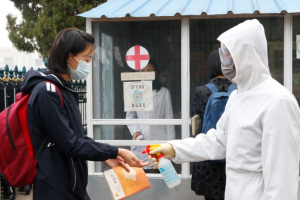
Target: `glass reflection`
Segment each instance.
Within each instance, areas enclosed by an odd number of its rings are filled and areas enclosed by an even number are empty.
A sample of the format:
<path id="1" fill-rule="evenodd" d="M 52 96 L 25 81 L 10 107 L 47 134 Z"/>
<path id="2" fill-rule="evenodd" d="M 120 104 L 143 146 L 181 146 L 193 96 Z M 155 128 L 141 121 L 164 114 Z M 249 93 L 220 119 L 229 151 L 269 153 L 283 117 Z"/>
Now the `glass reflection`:
<path id="1" fill-rule="evenodd" d="M 157 63 L 152 57 L 147 65 L 147 66 L 140 70 L 142 72 L 155 72 L 155 80 L 152 81 L 153 108 L 153 111 L 129 111 L 126 115 L 126 119 L 173 119 L 173 112 L 170 92 L 167 88 L 163 87 L 159 75 L 159 68 Z M 134 140 L 171 140 L 175 139 L 175 129 L 174 125 L 167 125 L 163 126 L 163 125 L 158 126 L 152 125 L 153 126 L 141 125 L 132 125 L 127 127 L 128 128 Z M 152 161 L 148 159 L 148 154 L 142 154 L 141 151 L 145 149 L 144 145 L 143 147 L 131 147 L 131 151 L 140 159 L 144 161 L 148 161 L 152 163 L 148 166 L 143 169 L 152 169 L 153 165 Z"/>

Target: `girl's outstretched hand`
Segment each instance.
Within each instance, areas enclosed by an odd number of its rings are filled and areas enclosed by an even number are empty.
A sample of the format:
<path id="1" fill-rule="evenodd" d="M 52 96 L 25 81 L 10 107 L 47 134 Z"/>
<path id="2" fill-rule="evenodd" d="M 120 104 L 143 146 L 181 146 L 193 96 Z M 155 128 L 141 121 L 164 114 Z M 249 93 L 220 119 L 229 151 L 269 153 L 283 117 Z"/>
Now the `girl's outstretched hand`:
<path id="1" fill-rule="evenodd" d="M 144 167 L 149 165 L 150 164 L 149 162 L 145 162 L 140 160 L 130 151 L 125 149 L 119 148 L 119 151 L 118 156 L 122 158 L 130 167 Z"/>
<path id="2" fill-rule="evenodd" d="M 108 167 L 113 168 L 120 166 L 121 166 L 128 172 L 130 172 L 130 167 L 124 163 L 123 157 L 122 159 L 120 156 L 116 156 L 118 157 L 115 159 L 109 159 L 103 162 L 108 166 Z"/>

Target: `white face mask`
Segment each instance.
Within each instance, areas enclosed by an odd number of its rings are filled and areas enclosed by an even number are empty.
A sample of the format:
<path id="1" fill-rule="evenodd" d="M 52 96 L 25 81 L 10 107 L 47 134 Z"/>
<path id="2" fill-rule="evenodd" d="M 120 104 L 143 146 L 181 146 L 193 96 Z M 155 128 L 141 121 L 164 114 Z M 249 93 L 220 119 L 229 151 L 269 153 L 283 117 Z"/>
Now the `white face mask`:
<path id="1" fill-rule="evenodd" d="M 232 79 L 236 76 L 236 72 L 233 68 L 233 64 L 224 64 L 222 61 L 221 65 L 221 69 L 224 75 L 228 80 L 232 81 Z"/>
<path id="2" fill-rule="evenodd" d="M 76 80 L 78 80 L 85 79 L 88 75 L 90 71 L 90 68 L 89 63 L 85 62 L 81 60 L 78 60 L 75 56 L 71 55 L 77 60 L 75 61 L 78 61 L 77 69 L 75 70 L 73 69 L 68 65 L 70 69 L 70 71 L 71 79 Z"/>

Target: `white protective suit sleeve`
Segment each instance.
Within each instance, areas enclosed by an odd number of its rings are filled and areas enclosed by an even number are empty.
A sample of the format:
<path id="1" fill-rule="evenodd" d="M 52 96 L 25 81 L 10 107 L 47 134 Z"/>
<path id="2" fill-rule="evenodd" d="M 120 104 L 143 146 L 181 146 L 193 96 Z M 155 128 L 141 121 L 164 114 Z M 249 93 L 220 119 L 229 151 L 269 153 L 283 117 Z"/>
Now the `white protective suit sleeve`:
<path id="1" fill-rule="evenodd" d="M 138 125 L 128 125 L 128 128 L 132 136 L 134 136 L 132 135 L 136 132 L 141 132 L 140 126 Z M 137 119 L 137 115 L 136 111 L 128 111 L 126 114 L 126 119 Z"/>
<path id="2" fill-rule="evenodd" d="M 173 111 L 172 107 L 171 96 L 169 90 L 167 90 L 165 98 L 164 115 L 164 119 L 173 119 Z M 174 140 L 175 138 L 175 129 L 174 125 L 166 125 L 167 140 Z"/>
<path id="3" fill-rule="evenodd" d="M 226 154 L 226 140 L 225 129 L 226 113 L 226 109 L 217 124 L 217 129 L 211 129 L 205 134 L 200 134 L 195 138 L 189 138 L 181 140 L 175 140 L 167 142 L 171 143 L 176 153 L 175 157 L 170 159 L 177 164 L 185 162 L 192 162 L 208 160 L 214 160 L 221 159 L 225 158 Z"/>
<path id="4" fill-rule="evenodd" d="M 278 100 L 270 105 L 263 119 L 262 154 L 262 163 L 264 183 L 265 187 L 264 192 L 264 200 L 297 199 L 299 168 L 299 146 L 298 148 L 299 140 L 299 109 L 295 102 L 288 100 Z"/>

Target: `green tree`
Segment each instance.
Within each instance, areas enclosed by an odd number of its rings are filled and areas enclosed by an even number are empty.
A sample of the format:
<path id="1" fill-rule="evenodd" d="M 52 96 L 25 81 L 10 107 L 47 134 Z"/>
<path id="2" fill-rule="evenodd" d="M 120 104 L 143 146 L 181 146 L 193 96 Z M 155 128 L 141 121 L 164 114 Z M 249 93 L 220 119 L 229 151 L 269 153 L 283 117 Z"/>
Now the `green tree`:
<path id="1" fill-rule="evenodd" d="M 9 33 L 9 38 L 13 44 L 19 51 L 32 52 L 35 50 L 44 58 L 48 57 L 49 52 L 56 35 L 63 29 L 72 27 L 78 28 L 81 30 L 85 30 L 85 18 L 75 16 L 89 10 L 97 6 L 106 1 L 107 0 L 11 0 L 14 4 L 16 8 L 20 10 L 23 18 L 21 23 L 17 24 L 17 17 L 10 14 L 7 15 L 7 21 L 6 28 Z"/>

